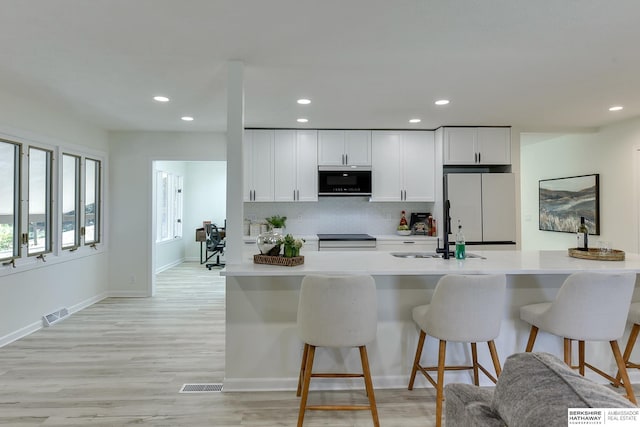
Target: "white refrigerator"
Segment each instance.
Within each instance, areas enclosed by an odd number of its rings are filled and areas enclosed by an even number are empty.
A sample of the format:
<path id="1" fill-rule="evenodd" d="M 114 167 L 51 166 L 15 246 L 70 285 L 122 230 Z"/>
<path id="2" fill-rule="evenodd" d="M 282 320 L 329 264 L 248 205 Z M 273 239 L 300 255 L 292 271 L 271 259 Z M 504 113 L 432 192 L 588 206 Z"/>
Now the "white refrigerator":
<path id="1" fill-rule="evenodd" d="M 450 242 L 455 238 L 459 220 L 461 221 L 465 242 L 515 242 L 516 236 L 515 197 L 515 178 L 513 173 L 447 173 L 446 178 L 446 192 L 445 196 L 450 202 L 451 230 Z"/>

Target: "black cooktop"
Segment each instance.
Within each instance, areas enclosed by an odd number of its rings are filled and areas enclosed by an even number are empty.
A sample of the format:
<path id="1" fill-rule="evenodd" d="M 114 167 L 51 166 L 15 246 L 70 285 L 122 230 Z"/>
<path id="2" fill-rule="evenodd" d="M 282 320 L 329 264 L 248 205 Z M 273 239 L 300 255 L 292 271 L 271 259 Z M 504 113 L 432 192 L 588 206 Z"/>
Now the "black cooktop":
<path id="1" fill-rule="evenodd" d="M 376 238 L 367 234 L 317 234 L 320 241 L 334 240 L 341 241 L 365 241 L 376 240 Z"/>

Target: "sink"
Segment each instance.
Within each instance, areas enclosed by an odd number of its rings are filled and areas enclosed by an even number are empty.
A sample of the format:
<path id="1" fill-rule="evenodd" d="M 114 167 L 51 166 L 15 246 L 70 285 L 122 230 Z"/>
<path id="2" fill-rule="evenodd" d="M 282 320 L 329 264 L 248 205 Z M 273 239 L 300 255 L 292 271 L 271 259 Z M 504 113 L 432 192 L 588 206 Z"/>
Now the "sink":
<path id="1" fill-rule="evenodd" d="M 395 257 L 404 258 L 442 258 L 442 254 L 434 252 L 392 252 L 391 255 Z M 466 253 L 466 258 L 472 258 L 487 259 L 484 257 L 476 254 L 470 253 Z M 451 259 L 455 259 L 453 256 Z"/>

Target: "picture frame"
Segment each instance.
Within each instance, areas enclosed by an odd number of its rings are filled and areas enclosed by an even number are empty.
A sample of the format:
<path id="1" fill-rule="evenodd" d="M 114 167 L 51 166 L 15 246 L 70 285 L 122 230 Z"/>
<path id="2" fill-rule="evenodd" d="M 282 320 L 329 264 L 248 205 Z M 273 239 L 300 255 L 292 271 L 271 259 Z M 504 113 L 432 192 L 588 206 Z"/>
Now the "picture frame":
<path id="1" fill-rule="evenodd" d="M 539 230 L 560 232 L 575 233 L 580 223 L 580 218 L 584 216 L 586 225 L 590 235 L 600 235 L 599 190 L 599 174 L 589 174 L 576 176 L 539 180 Z"/>

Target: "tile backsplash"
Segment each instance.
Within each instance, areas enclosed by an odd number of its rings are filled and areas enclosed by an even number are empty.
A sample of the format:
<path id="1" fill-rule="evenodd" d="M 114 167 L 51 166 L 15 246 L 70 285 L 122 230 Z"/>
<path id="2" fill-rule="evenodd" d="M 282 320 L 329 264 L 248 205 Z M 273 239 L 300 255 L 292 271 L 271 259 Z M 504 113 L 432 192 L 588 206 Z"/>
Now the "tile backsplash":
<path id="1" fill-rule="evenodd" d="M 309 235 L 319 233 L 365 233 L 377 235 L 394 234 L 400 219 L 402 210 L 406 210 L 406 217 L 409 222 L 411 212 L 433 212 L 433 203 L 401 202 L 369 202 L 367 197 L 323 197 L 317 202 L 290 202 L 266 203 L 250 202 L 244 203 L 244 215 L 246 219 L 259 222 L 272 215 L 279 215 L 287 217 L 285 232 L 300 235 Z"/>

